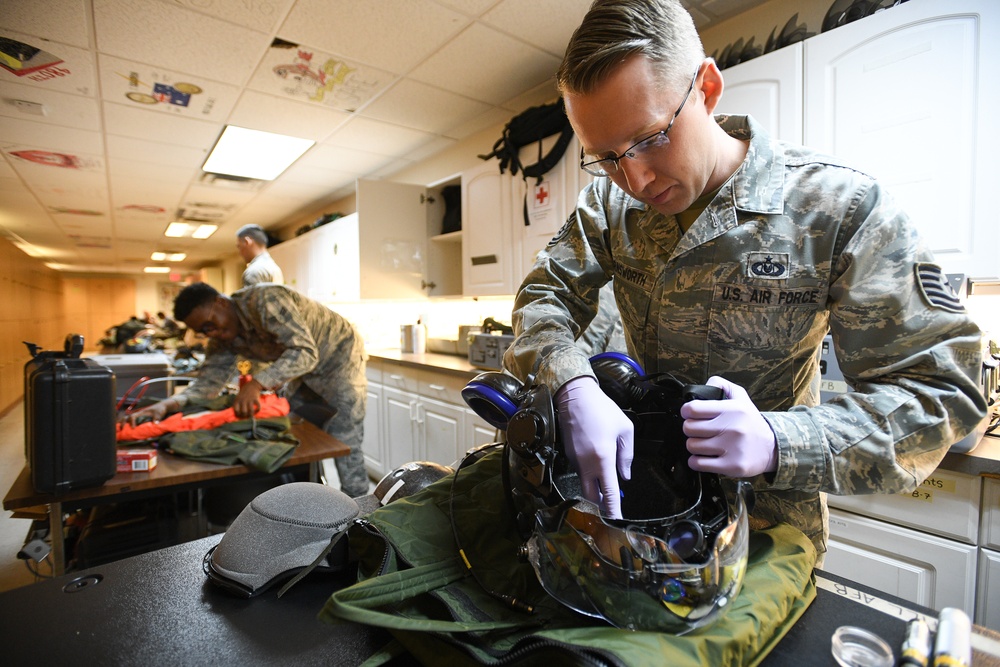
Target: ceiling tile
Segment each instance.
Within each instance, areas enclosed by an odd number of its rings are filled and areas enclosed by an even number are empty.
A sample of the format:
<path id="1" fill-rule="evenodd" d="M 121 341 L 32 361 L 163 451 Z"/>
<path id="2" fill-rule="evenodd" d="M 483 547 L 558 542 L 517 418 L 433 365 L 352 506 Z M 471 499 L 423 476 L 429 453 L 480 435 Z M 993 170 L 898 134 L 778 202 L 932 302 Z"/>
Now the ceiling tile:
<path id="1" fill-rule="evenodd" d="M 592 3 L 592 0 L 546 0 L 542 2 L 535 0 L 504 0 L 484 15 L 482 21 L 510 35 L 515 36 L 551 54 L 561 60 L 572 33 L 580 23 Z M 560 16 L 560 21 L 553 21 L 552 16 Z"/>
<path id="2" fill-rule="evenodd" d="M 252 89 L 316 105 L 346 111 L 356 111 L 395 80 L 396 76 L 386 71 L 309 48 L 282 42 L 280 46 L 273 45 L 269 48 L 248 85 Z"/>
<path id="3" fill-rule="evenodd" d="M 10 118 L 0 124 L 0 141 L 6 150 L 8 144 L 21 144 L 22 148 L 43 148 L 68 154 L 79 153 L 87 153 L 99 156 L 103 151 L 101 135 L 97 132 L 74 128 L 62 127 L 20 118 Z M 78 161 L 76 168 L 90 166 Z"/>
<path id="4" fill-rule="evenodd" d="M 178 4 L 193 10 L 219 18 L 260 32 L 273 33 L 277 28 L 278 24 L 295 0 L 254 0 L 250 3 L 246 0 L 212 0 L 207 2 L 203 0 L 173 0 Z"/>
<path id="5" fill-rule="evenodd" d="M 444 134 L 451 128 L 489 110 L 489 105 L 434 87 L 418 82 L 406 79 L 399 82 L 365 108 L 362 115 L 380 120 L 437 134 Z"/>
<path id="6" fill-rule="evenodd" d="M 103 115 L 108 135 L 115 135 L 175 144 L 188 147 L 206 149 L 213 145 L 221 133 L 223 127 L 221 123 L 204 121 L 175 114 L 155 113 L 142 106 L 103 102 Z"/>
<path id="7" fill-rule="evenodd" d="M 194 148 L 113 135 L 108 135 L 107 140 L 107 155 L 112 159 L 122 159 L 142 161 L 183 168 L 192 173 L 199 169 L 208 155 L 204 149 Z"/>
<path id="8" fill-rule="evenodd" d="M 35 87 L 0 81 L 0 116 L 8 117 L 98 132 L 102 129 L 100 120 L 99 105 L 95 99 Z M 27 112 L 15 104 L 15 100 L 41 105 L 43 115 L 36 115 Z"/>
<path id="9" fill-rule="evenodd" d="M 101 54 L 99 61 L 99 67 L 102 97 L 106 100 L 130 105 L 146 110 L 211 121 L 223 121 L 234 105 L 239 95 L 238 87 L 121 59 Z"/>
<path id="10" fill-rule="evenodd" d="M 361 117 L 355 117 L 342 126 L 326 140 L 326 144 L 366 151 L 388 156 L 410 154 L 434 139 L 434 135 L 417 130 Z"/>
<path id="11" fill-rule="evenodd" d="M 388 161 L 387 156 L 337 146 L 321 144 L 314 147 L 298 161 L 305 167 L 311 166 L 328 169 L 351 174 L 359 175 L 380 167 Z"/>
<path id="12" fill-rule="evenodd" d="M 108 163 L 110 175 L 114 178 L 125 176 L 132 178 L 139 178 L 171 184 L 189 184 L 195 176 L 198 170 L 185 167 L 179 167 L 132 159 L 116 158 L 109 158 Z"/>
<path id="13" fill-rule="evenodd" d="M 404 73 L 437 49 L 470 22 L 468 18 L 428 0 L 368 0 L 361 2 L 354 0 L 298 0 L 278 32 L 278 36 L 285 40 L 323 50 L 395 73 Z"/>
<path id="14" fill-rule="evenodd" d="M 86 0 L 39 0 L 21 1 L 10 0 L 3 3 L 3 10 L 0 14 L 0 27 L 22 32 L 52 40 L 85 48 L 89 47 L 88 23 L 88 9 Z"/>
<path id="15" fill-rule="evenodd" d="M 468 16 L 475 17 L 479 16 L 497 2 L 497 0 L 436 0 L 441 4 L 456 10 Z"/>
<path id="16" fill-rule="evenodd" d="M 18 41 L 42 50 L 45 54 L 37 54 L 20 69 L 12 72 L 6 67 L 0 67 L 0 81 L 16 82 L 41 88 L 84 95 L 92 95 L 96 93 L 96 76 L 93 54 L 83 49 L 38 39 L 24 34 L 0 30 L 0 36 Z M 47 62 L 53 64 L 36 69 Z"/>
<path id="17" fill-rule="evenodd" d="M 213 80 L 238 84 L 244 84 L 255 68 L 262 52 L 270 42 L 269 35 L 156 0 L 94 0 L 94 20 L 98 38 L 97 45 L 100 53 Z"/>
<path id="18" fill-rule="evenodd" d="M 494 104 L 498 104 L 529 88 L 552 78 L 560 63 L 557 58 L 486 26 L 475 24 L 413 70 L 410 75 L 413 79 L 454 91 L 471 98 Z"/>
<path id="19" fill-rule="evenodd" d="M 246 128 L 284 134 L 316 141 L 321 141 L 331 134 L 336 128 L 349 119 L 350 115 L 332 109 L 291 100 L 253 91 L 246 91 L 241 97 L 229 118 L 228 123 Z"/>

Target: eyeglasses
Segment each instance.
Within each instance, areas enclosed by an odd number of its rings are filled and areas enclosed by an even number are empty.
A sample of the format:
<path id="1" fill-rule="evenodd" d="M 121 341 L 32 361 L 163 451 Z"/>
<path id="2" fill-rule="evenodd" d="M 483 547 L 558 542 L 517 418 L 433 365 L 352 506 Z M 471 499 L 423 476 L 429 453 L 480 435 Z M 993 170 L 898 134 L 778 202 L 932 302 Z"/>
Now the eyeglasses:
<path id="1" fill-rule="evenodd" d="M 625 158 L 637 159 L 641 156 L 648 156 L 657 150 L 665 148 L 670 142 L 667 135 L 690 96 L 697 77 L 697 69 L 693 76 L 687 93 L 665 129 L 656 132 L 640 140 L 631 146 L 619 156 L 586 161 L 588 157 L 581 148 L 581 157 L 580 166 L 585 172 L 598 177 L 605 177 L 617 173 L 620 169 L 620 161 Z"/>
<path id="2" fill-rule="evenodd" d="M 199 334 L 210 337 L 220 329 L 214 322 L 214 318 L 217 302 L 213 302 L 208 316 L 205 321 L 195 332 Z"/>

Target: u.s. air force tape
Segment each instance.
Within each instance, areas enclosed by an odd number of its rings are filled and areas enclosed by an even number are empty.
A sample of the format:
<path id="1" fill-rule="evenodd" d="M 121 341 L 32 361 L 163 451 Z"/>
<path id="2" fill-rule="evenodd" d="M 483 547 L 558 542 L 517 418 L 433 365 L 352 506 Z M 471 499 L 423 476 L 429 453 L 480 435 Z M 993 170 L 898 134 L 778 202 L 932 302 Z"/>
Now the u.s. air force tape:
<path id="1" fill-rule="evenodd" d="M 940 266 L 930 263 L 917 263 L 915 267 L 916 277 L 922 296 L 931 306 L 955 313 L 962 313 L 966 310 L 948 283 L 945 275 Z"/>

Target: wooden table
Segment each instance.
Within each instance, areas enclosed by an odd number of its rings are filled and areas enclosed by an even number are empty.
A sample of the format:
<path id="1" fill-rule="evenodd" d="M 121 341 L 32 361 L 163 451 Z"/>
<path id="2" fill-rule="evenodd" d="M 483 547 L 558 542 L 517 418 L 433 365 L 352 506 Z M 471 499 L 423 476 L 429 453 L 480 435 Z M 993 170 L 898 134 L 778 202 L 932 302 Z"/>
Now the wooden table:
<path id="1" fill-rule="evenodd" d="M 65 546 L 63 540 L 63 516 L 66 511 L 100 504 L 124 501 L 200 488 L 237 479 L 267 476 L 243 464 L 223 465 L 193 461 L 160 451 L 156 469 L 149 472 L 118 473 L 102 485 L 77 489 L 58 495 L 35 492 L 31 480 L 30 471 L 26 464 L 3 499 L 3 508 L 14 512 L 15 517 L 33 517 L 47 514 L 49 521 L 54 572 L 58 575 L 65 572 Z M 325 459 L 346 456 L 350 451 L 349 447 L 312 424 L 293 415 L 291 431 L 300 441 L 292 456 L 282 467 L 283 471 L 309 465 L 310 479 L 318 480 L 319 462 Z"/>

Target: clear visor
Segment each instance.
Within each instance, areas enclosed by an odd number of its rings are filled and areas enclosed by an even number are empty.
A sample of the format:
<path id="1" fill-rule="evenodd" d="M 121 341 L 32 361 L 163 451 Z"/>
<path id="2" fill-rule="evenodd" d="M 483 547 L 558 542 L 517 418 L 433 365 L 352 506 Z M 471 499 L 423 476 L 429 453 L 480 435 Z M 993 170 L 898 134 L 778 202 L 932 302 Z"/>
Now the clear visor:
<path id="1" fill-rule="evenodd" d="M 534 533 L 527 544 L 529 559 L 544 589 L 563 604 L 583 614 L 601 618 L 620 628 L 683 634 L 714 622 L 728 607 L 740 590 L 747 564 L 748 528 L 746 504 L 741 490 L 723 518 L 715 522 L 718 527 L 695 536 L 705 522 L 679 521 L 667 539 L 650 535 L 635 526 L 619 527 L 605 523 L 589 503 L 564 504 L 537 512 Z M 700 539 L 704 545 L 692 556 L 681 558 L 693 539 Z"/>

